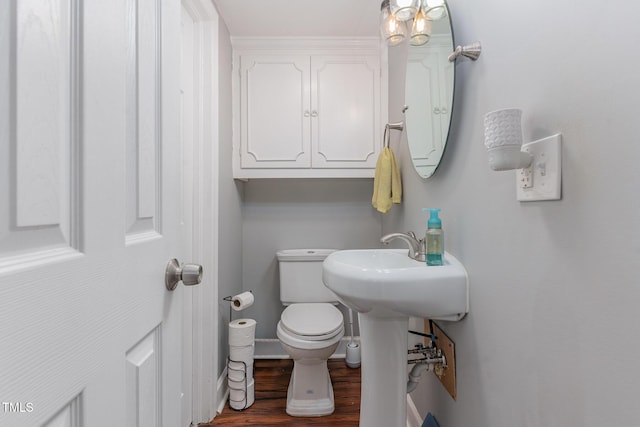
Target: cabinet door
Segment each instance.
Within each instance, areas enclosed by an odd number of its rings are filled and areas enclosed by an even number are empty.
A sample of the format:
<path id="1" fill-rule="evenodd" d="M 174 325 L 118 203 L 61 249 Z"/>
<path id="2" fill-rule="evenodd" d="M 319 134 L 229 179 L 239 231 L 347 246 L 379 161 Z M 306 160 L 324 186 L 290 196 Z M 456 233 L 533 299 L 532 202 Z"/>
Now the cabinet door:
<path id="1" fill-rule="evenodd" d="M 240 67 L 241 117 L 240 130 L 241 146 L 240 151 L 242 168 L 307 168 L 311 166 L 310 145 L 310 115 L 309 82 L 310 58 L 305 55 L 289 55 L 247 54 L 240 57 Z"/>
<path id="2" fill-rule="evenodd" d="M 355 56 L 347 55 L 333 55 L 329 56 L 313 56 L 311 60 L 311 106 L 312 162 L 313 168 L 374 168 L 381 144 L 380 127 L 380 61 L 378 56 L 372 55 Z"/>

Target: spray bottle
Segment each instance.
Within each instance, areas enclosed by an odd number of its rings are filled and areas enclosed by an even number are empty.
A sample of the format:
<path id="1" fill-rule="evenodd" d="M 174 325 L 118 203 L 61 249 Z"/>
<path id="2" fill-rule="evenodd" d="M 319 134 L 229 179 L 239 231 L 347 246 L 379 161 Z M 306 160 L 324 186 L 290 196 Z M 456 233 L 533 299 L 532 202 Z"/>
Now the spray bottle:
<path id="1" fill-rule="evenodd" d="M 436 266 L 443 265 L 444 253 L 444 234 L 442 228 L 442 224 L 441 220 L 438 216 L 440 209 L 428 209 L 426 208 L 422 211 L 430 211 L 430 216 L 427 224 L 427 228 L 425 236 L 426 248 L 426 264 L 429 266 Z"/>

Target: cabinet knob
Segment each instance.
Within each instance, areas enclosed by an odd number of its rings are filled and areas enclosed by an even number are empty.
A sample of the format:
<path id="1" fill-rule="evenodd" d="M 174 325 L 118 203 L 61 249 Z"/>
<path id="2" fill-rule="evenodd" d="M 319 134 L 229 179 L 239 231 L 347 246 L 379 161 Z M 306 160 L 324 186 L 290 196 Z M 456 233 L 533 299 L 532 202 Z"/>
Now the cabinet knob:
<path id="1" fill-rule="evenodd" d="M 447 110 L 446 108 L 442 108 L 441 111 L 442 114 L 447 114 Z"/>
<path id="2" fill-rule="evenodd" d="M 440 114 L 440 109 L 438 108 L 434 108 L 434 114 Z"/>
<path id="3" fill-rule="evenodd" d="M 304 113 L 304 117 L 309 117 L 310 115 L 309 111 L 307 110 L 305 110 Z"/>
<path id="4" fill-rule="evenodd" d="M 316 117 L 318 116 L 318 112 L 314 110 L 313 112 L 312 110 L 311 117 Z"/>

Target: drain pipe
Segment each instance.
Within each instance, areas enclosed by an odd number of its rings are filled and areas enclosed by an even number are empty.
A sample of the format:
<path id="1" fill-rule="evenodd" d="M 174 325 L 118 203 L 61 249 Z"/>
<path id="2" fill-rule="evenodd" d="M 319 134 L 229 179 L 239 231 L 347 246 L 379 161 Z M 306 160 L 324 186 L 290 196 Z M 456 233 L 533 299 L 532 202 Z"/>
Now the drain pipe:
<path id="1" fill-rule="evenodd" d="M 436 365 L 446 366 L 446 360 L 444 356 L 433 358 L 428 358 L 416 360 L 411 362 L 415 363 L 408 376 L 407 387 L 407 393 L 411 393 L 416 387 L 421 378 L 422 373 L 426 370 L 428 372 L 433 370 Z"/>
<path id="2" fill-rule="evenodd" d="M 407 387 L 407 393 L 411 393 L 414 389 L 415 390 L 421 378 L 422 373 L 426 370 L 427 372 L 432 370 L 432 364 L 421 363 L 413 366 L 408 376 Z"/>

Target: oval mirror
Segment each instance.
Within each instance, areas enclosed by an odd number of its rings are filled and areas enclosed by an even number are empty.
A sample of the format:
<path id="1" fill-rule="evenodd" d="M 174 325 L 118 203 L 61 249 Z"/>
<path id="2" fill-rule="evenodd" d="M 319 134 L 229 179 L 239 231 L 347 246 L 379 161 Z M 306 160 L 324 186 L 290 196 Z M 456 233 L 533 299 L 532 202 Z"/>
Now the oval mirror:
<path id="1" fill-rule="evenodd" d="M 426 44 L 419 46 L 409 45 L 405 87 L 405 128 L 410 152 L 415 170 L 423 178 L 430 178 L 437 168 L 444 153 L 449 132 L 452 108 L 455 76 L 455 63 L 448 62 L 448 57 L 453 51 L 454 47 L 450 15 L 447 5 L 446 12 L 440 19 L 431 21 L 431 37 Z"/>

